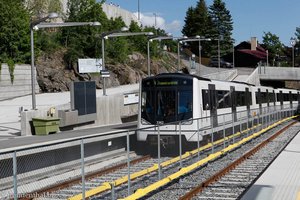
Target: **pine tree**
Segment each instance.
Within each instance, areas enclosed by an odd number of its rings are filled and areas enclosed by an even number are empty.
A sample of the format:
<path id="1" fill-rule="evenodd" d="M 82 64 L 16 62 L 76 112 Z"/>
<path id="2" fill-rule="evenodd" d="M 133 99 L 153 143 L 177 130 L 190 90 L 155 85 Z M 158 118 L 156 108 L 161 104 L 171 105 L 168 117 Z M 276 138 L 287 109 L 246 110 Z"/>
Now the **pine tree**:
<path id="1" fill-rule="evenodd" d="M 183 34 L 189 37 L 192 37 L 197 35 L 208 38 L 210 37 L 209 33 L 210 33 L 211 20 L 208 11 L 205 1 L 206 0 L 199 0 L 199 1 L 194 9 L 193 7 L 188 8 L 185 19 L 185 24 L 182 31 Z M 208 53 L 210 48 L 210 45 L 206 45 L 207 42 L 202 41 L 204 42 L 201 43 L 202 49 L 202 54 L 207 56 Z M 198 42 L 194 42 L 190 44 L 192 51 L 196 54 L 198 54 Z"/>
<path id="2" fill-rule="evenodd" d="M 183 27 L 182 31 L 183 35 L 187 36 L 191 36 L 191 35 L 195 34 L 196 30 L 195 23 L 195 9 L 193 7 L 189 7 L 186 13 L 186 16 L 184 22 L 185 20 L 185 25 Z"/>
<path id="3" fill-rule="evenodd" d="M 226 54 L 232 51 L 232 47 L 233 39 L 232 40 L 233 23 L 232 18 L 229 10 L 226 9 L 226 7 L 225 3 L 221 0 L 214 0 L 213 4 L 209 7 L 209 12 L 211 19 L 213 29 L 209 30 L 211 31 L 210 36 L 213 39 L 220 39 L 220 44 L 221 56 Z M 213 55 L 217 55 L 217 42 L 214 43 L 216 44 L 212 46 L 213 48 L 212 53 Z"/>

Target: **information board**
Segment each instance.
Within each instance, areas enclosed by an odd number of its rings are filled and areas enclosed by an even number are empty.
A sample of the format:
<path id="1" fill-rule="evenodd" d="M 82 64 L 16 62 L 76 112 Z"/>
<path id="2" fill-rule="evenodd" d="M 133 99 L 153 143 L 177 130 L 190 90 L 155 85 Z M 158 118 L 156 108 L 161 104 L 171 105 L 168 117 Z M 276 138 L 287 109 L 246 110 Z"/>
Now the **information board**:
<path id="1" fill-rule="evenodd" d="M 102 59 L 78 59 L 78 66 L 79 70 L 78 68 L 79 73 L 89 73 L 100 72 L 101 69 L 102 71 Z"/>

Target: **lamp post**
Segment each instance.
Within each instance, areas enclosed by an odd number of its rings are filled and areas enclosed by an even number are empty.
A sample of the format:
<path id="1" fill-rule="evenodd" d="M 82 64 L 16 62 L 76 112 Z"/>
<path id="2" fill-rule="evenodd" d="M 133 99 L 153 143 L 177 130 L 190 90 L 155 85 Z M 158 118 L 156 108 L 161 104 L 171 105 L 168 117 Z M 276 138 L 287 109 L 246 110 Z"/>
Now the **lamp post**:
<path id="1" fill-rule="evenodd" d="M 269 56 L 269 52 L 270 51 L 266 50 L 267 59 L 266 62 L 266 66 L 269 66 L 269 60 L 268 62 Z"/>
<path id="2" fill-rule="evenodd" d="M 295 63 L 294 58 L 294 47 L 296 43 L 296 38 L 291 37 L 290 42 L 290 43 L 292 47 L 292 66 L 293 68 Z"/>
<path id="3" fill-rule="evenodd" d="M 37 21 L 34 21 L 30 23 L 31 43 L 31 76 L 32 96 L 32 109 L 34 110 L 36 109 L 36 105 L 35 86 L 35 79 L 34 60 L 34 45 L 33 30 L 37 30 L 41 28 L 52 28 L 63 27 L 82 26 L 88 25 L 91 26 L 97 26 L 102 25 L 98 22 L 76 22 L 56 23 L 41 23 L 48 19 L 50 19 L 58 17 L 59 16 L 55 13 L 52 13 L 48 15 L 48 17 L 43 18 Z"/>
<path id="4" fill-rule="evenodd" d="M 217 40 L 218 44 L 218 68 L 220 69 L 221 66 L 220 61 L 220 56 L 221 58 L 220 51 L 220 40 L 223 40 L 224 38 L 224 36 L 222 35 L 220 35 L 219 38 L 213 40 Z"/>
<path id="5" fill-rule="evenodd" d="M 188 38 L 187 36 L 183 36 L 178 38 L 177 39 L 177 62 L 178 60 L 177 69 L 177 73 L 179 71 L 180 67 L 180 43 Z"/>
<path id="6" fill-rule="evenodd" d="M 166 40 L 173 39 L 173 37 L 171 36 L 158 36 L 156 37 L 152 37 L 148 39 L 147 44 L 147 65 L 148 77 L 150 77 L 150 42 L 157 40 L 161 41 L 162 40 Z"/>
<path id="7" fill-rule="evenodd" d="M 233 69 L 235 66 L 235 46 L 233 42 L 233 61 L 232 65 L 233 63 Z"/>
<path id="8" fill-rule="evenodd" d="M 35 29 L 36 25 L 40 24 L 42 22 L 46 21 L 47 19 L 51 19 L 59 17 L 57 13 L 50 13 L 49 15 L 45 17 L 35 21 L 31 21 L 30 24 L 30 33 L 31 51 L 31 80 L 32 98 L 32 109 L 34 110 L 36 109 L 36 105 L 35 88 L 35 77 L 34 60 L 34 44 L 33 29 Z"/>
<path id="9" fill-rule="evenodd" d="M 153 32 L 123 32 L 128 30 L 128 28 L 127 27 L 123 27 L 121 30 L 111 31 L 112 32 L 103 33 L 101 37 L 102 37 L 102 70 L 105 70 L 105 43 L 104 39 L 107 39 L 113 37 L 121 37 L 130 36 L 145 35 L 149 35 L 147 36 L 153 35 Z M 106 91 L 105 78 L 103 78 L 103 96 L 106 96 Z"/>
<path id="10" fill-rule="evenodd" d="M 177 71 L 179 71 L 180 65 L 180 52 L 179 47 L 180 49 L 179 43 L 184 42 L 188 42 L 199 41 L 199 64 L 201 63 L 201 57 L 200 59 L 201 55 L 201 43 L 200 41 L 211 41 L 211 39 L 209 38 L 201 38 L 198 34 L 197 36 L 188 38 L 189 37 L 183 36 L 182 38 L 178 38 L 178 47 L 177 45 L 178 51 L 178 67 Z"/>
<path id="11" fill-rule="evenodd" d="M 196 34 L 195 38 L 198 39 L 199 43 L 199 65 L 200 67 L 202 62 L 201 61 L 201 53 L 202 49 L 201 45 L 201 41 L 211 41 L 211 39 L 209 38 L 202 38 L 201 36 L 197 35 Z M 194 41 L 194 40 L 188 40 L 190 41 Z M 198 40 L 195 40 L 195 42 L 196 41 Z"/>
<path id="12" fill-rule="evenodd" d="M 138 0 L 138 20 L 140 23 L 140 1 Z"/>

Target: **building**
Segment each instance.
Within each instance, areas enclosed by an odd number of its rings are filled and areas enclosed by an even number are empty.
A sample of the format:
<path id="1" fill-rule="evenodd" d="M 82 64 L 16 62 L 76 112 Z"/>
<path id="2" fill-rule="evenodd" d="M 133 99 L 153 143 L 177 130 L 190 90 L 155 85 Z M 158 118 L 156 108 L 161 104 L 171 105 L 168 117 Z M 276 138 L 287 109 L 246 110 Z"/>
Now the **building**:
<path id="1" fill-rule="evenodd" d="M 244 41 L 234 47 L 235 66 L 240 67 L 254 67 L 259 65 L 259 63 L 265 63 L 267 59 L 267 54 L 266 50 L 259 45 L 256 37 L 252 37 L 250 41 Z M 230 56 L 229 54 L 223 57 L 227 60 L 232 60 L 233 57 L 231 52 Z"/>

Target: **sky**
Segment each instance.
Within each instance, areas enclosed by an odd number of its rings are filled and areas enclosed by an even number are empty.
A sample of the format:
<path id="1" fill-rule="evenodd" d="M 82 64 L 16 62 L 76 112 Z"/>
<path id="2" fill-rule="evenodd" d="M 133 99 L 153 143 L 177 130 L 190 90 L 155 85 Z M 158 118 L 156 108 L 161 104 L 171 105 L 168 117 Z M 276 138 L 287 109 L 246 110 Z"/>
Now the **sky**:
<path id="1" fill-rule="evenodd" d="M 264 32 L 270 32 L 278 36 L 281 42 L 290 47 L 290 38 L 295 37 L 296 27 L 300 27 L 300 14 L 299 10 L 300 6 L 300 0 L 223 0 L 233 19 L 233 37 L 238 45 L 241 41 L 249 41 L 251 37 L 256 37 L 261 44 Z M 137 14 L 138 8 L 138 1 L 140 5 L 141 21 L 143 25 L 154 26 L 155 22 L 155 14 L 156 16 L 156 26 L 167 31 L 165 32 L 171 33 L 175 36 L 182 36 L 181 32 L 186 14 L 187 9 L 192 6 L 194 8 L 199 0 L 110 0 L 112 1 L 106 0 L 107 4 L 111 2 L 129 11 Z M 214 0 L 206 0 L 207 7 L 211 6 Z"/>

